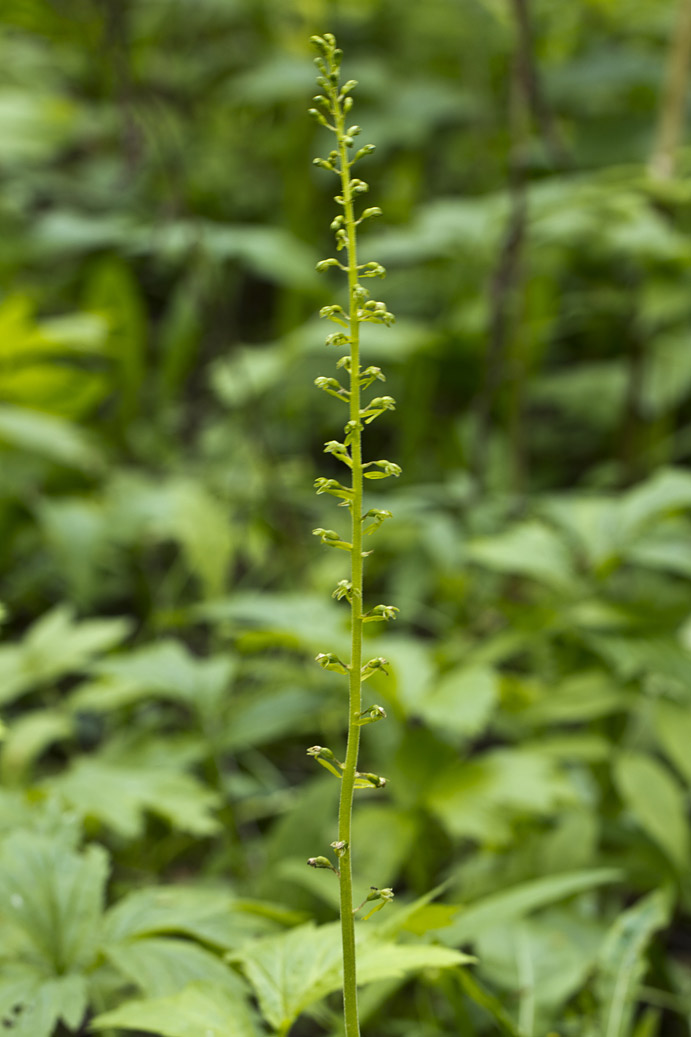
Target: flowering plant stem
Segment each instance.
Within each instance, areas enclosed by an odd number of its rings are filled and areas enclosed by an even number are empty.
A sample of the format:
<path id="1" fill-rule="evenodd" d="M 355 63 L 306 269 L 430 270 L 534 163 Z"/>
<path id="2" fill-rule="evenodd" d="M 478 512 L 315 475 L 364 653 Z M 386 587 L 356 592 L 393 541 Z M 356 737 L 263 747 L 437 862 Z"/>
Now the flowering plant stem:
<path id="1" fill-rule="evenodd" d="M 386 779 L 358 770 L 361 727 L 386 717 L 380 705 L 362 711 L 362 683 L 377 670 L 385 670 L 386 659 L 373 659 L 362 665 L 363 623 L 394 619 L 397 608 L 380 604 L 367 612 L 363 611 L 363 537 L 376 532 L 390 513 L 376 508 L 363 513 L 363 479 L 380 479 L 401 474 L 397 465 L 385 460 L 362 462 L 362 427 L 396 405 L 392 397 L 376 397 L 363 407 L 362 390 L 384 376 L 378 367 L 360 367 L 360 325 L 364 322 L 390 324 L 395 320 L 383 303 L 372 300 L 360 280 L 384 275 L 384 268 L 376 262 L 358 263 L 357 228 L 362 222 L 381 213 L 377 207 L 366 209 L 356 218 L 355 197 L 369 189 L 365 182 L 351 176 L 352 165 L 374 149 L 369 144 L 350 155 L 359 126 L 346 127 L 346 117 L 353 104 L 350 94 L 356 83 L 351 80 L 340 86 L 341 53 L 332 34 L 311 38 L 321 55 L 315 60 L 321 74 L 316 81 L 325 92 L 314 99 L 319 106 L 310 113 L 336 136 L 336 147 L 327 158 L 317 158 L 314 163 L 338 175 L 341 193 L 334 198 L 343 211 L 332 222 L 338 251 L 345 250 L 346 264 L 334 258 L 319 262 L 319 271 L 337 267 L 348 275 L 348 311 L 337 305 L 325 306 L 320 313 L 345 330 L 329 335 L 326 343 L 348 349 L 337 363 L 349 373 L 349 386 L 344 388 L 335 378 L 318 377 L 315 384 L 348 405 L 349 415 L 344 442 L 330 441 L 325 448 L 350 469 L 350 486 L 322 477 L 316 481 L 317 492 L 341 497 L 340 505 L 350 509 L 350 542 L 343 540 L 335 530 L 314 529 L 325 545 L 351 552 L 350 580 L 341 580 L 333 595 L 338 599 L 346 598 L 351 608 L 351 659 L 347 665 L 331 653 L 320 653 L 316 659 L 323 667 L 348 676 L 348 728 L 345 761 L 341 764 L 330 749 L 316 745 L 307 751 L 341 781 L 337 841 L 331 844 L 338 858 L 338 867 L 322 856 L 309 859 L 311 866 L 334 871 L 339 879 L 343 966 L 345 1037 L 359 1037 L 355 935 L 355 915 L 367 901 L 378 901 L 367 917 L 394 897 L 392 890 L 374 888 L 360 906 L 353 908 L 352 823 L 354 793 L 357 788 L 383 788 Z"/>
<path id="2" fill-rule="evenodd" d="M 338 142 L 348 265 L 350 362 L 350 421 L 354 430 L 350 444 L 352 461 L 351 484 L 353 494 L 351 506 L 351 657 L 349 677 L 349 715 L 347 746 L 340 793 L 338 839 L 346 845 L 346 851 L 340 863 L 340 909 L 344 978 L 344 1012 L 346 1037 L 359 1037 L 358 1002 L 357 998 L 351 843 L 352 814 L 355 777 L 358 762 L 361 727 L 354 722 L 362 710 L 361 674 L 362 660 L 362 612 L 363 590 L 362 523 L 363 500 L 362 427 L 359 419 L 360 403 L 359 325 L 356 289 L 359 282 L 357 263 L 357 238 L 349 171 L 349 163 L 345 142 L 345 117 L 341 106 L 336 99 L 334 115 Z"/>

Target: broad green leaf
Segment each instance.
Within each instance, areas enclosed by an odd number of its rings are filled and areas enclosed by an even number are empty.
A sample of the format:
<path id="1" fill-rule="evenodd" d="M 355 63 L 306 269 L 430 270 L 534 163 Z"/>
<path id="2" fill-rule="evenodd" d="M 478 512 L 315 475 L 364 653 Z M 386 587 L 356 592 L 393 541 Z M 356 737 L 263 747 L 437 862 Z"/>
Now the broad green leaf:
<path id="1" fill-rule="evenodd" d="M 687 526 L 681 528 L 675 523 L 663 523 L 645 535 L 643 539 L 637 541 L 627 549 L 625 554 L 626 560 L 642 567 L 678 575 L 687 578 L 691 578 L 691 540 Z"/>
<path id="2" fill-rule="evenodd" d="M 212 712 L 218 709 L 228 691 L 234 670 L 234 661 L 230 656 L 222 655 L 202 659 L 193 655 L 182 642 L 170 640 L 164 640 L 99 662 L 92 669 L 96 673 L 112 679 L 134 693 L 134 689 L 179 701 L 190 707 Z M 92 696 L 94 704 L 98 706 L 98 690 Z"/>
<path id="3" fill-rule="evenodd" d="M 317 927 L 310 923 L 278 936 L 265 938 L 247 945 L 234 955 L 254 989 L 264 1018 L 280 1033 L 285 1033 L 302 1011 L 342 985 L 340 930 L 338 923 Z M 456 966 L 474 960 L 465 955 L 434 945 L 396 944 L 371 938 L 358 926 L 358 981 L 361 985 L 389 978 L 397 977 L 426 968 L 443 968 Z"/>
<path id="4" fill-rule="evenodd" d="M 53 838 L 30 832 L 16 831 L 5 839 L 0 850 L 0 910 L 7 928 L 4 944 L 0 949 L 0 955 L 14 959 L 40 962 L 47 975 L 59 976 L 88 969 L 93 962 L 99 943 L 104 890 L 108 869 L 108 859 L 102 847 L 91 846 L 83 853 L 74 852 Z"/>
<path id="5" fill-rule="evenodd" d="M 603 936 L 603 925 L 595 918 L 581 918 L 566 910 L 552 910 L 537 919 L 501 922 L 483 932 L 477 942 L 479 972 L 495 986 L 507 991 L 520 991 L 519 1016 L 522 1032 L 545 1032 L 544 1022 L 540 1026 L 540 1020 L 556 1007 L 562 1004 L 583 986 L 593 967 Z"/>
<path id="6" fill-rule="evenodd" d="M 671 909 L 671 897 L 666 889 L 658 889 L 640 899 L 632 906 L 620 914 L 611 927 L 604 941 L 598 956 L 598 974 L 596 990 L 601 1006 L 601 1037 L 625 1037 L 629 1032 L 630 1022 L 636 998 L 636 990 L 646 971 L 645 953 L 653 934 L 667 924 Z"/>
<path id="7" fill-rule="evenodd" d="M 581 722 L 624 711 L 631 707 L 633 697 L 620 687 L 610 674 L 599 670 L 582 670 L 563 680 L 544 689 L 543 696 L 521 712 L 521 718 L 532 724 L 573 723 Z"/>
<path id="8" fill-rule="evenodd" d="M 27 967 L 12 963 L 2 963 L 3 974 L 0 980 L 0 1018 L 11 1022 L 11 1026 L 4 1024 L 13 1037 L 52 1037 L 57 1023 L 61 1020 L 74 1032 L 79 1029 L 88 1008 L 87 980 L 84 975 L 74 973 L 48 978 L 40 966 Z"/>
<path id="9" fill-rule="evenodd" d="M 622 546 L 618 528 L 619 522 L 619 513 L 616 499 L 597 496 L 588 497 L 565 494 L 550 499 L 543 508 L 547 517 L 561 528 L 570 538 L 580 557 L 586 560 L 589 566 L 595 570 L 603 569 L 617 560 Z"/>
<path id="10" fill-rule="evenodd" d="M 686 326 L 656 336 L 646 358 L 646 374 L 641 387 L 641 403 L 643 412 L 649 417 L 655 418 L 678 406 L 688 395 L 691 388 L 691 370 L 688 363 L 689 350 L 691 343 L 687 327 Z"/>
<path id="11" fill-rule="evenodd" d="M 172 827 L 202 837 L 216 833 L 221 825 L 212 815 L 218 804 L 218 796 L 190 774 L 174 769 L 173 763 L 168 767 L 140 767 L 117 764 L 95 758 L 77 758 L 66 773 L 50 780 L 50 788 L 62 797 L 84 817 L 96 818 L 125 838 L 136 838 L 144 834 L 145 812 L 151 812 L 165 819 Z"/>
<path id="12" fill-rule="evenodd" d="M 260 1037 L 261 1032 L 257 1026 L 245 999 L 211 983 L 194 982 L 175 995 L 129 1002 L 119 1008 L 98 1016 L 90 1022 L 91 1029 L 99 1031 L 114 1028 L 151 1032 L 163 1037 Z"/>
<path id="13" fill-rule="evenodd" d="M 37 620 L 19 644 L 0 646 L 0 703 L 9 702 L 35 687 L 57 680 L 67 674 L 77 672 L 86 667 L 96 655 L 121 642 L 130 630 L 130 621 L 123 619 L 75 620 L 71 608 L 58 606 Z"/>
<path id="14" fill-rule="evenodd" d="M 671 762 L 685 779 L 687 783 L 691 784 L 691 714 L 687 707 L 682 707 L 673 702 L 661 700 L 657 702 L 655 708 L 654 725 L 660 747 Z"/>
<path id="15" fill-rule="evenodd" d="M 63 418 L 24 407 L 3 403 L 0 407 L 0 444 L 41 458 L 45 460 L 92 474 L 100 472 L 104 461 L 96 445 L 85 431 Z"/>
<path id="16" fill-rule="evenodd" d="M 179 885 L 151 887 L 130 892 L 109 909 L 104 919 L 104 941 L 114 944 L 154 934 L 181 934 L 226 950 L 235 949 L 249 938 L 273 931 L 277 925 L 267 911 L 263 914 L 254 911 L 243 901 L 239 901 L 226 891 Z M 295 913 L 284 910 L 284 918 L 278 914 L 275 920 L 294 925 Z"/>
<path id="17" fill-rule="evenodd" d="M 685 795 L 667 768 L 652 757 L 639 753 L 628 753 L 620 755 L 614 764 L 614 778 L 619 792 L 625 804 L 646 833 L 665 853 L 674 866 L 683 873 L 688 867 L 690 844 Z"/>
<path id="18" fill-rule="evenodd" d="M 620 502 L 620 528 L 623 539 L 629 539 L 638 534 L 653 520 L 674 512 L 691 508 L 691 473 L 682 469 L 664 469 L 657 472 L 648 480 L 628 492 Z"/>
<path id="19" fill-rule="evenodd" d="M 178 476 L 163 480 L 131 472 L 120 472 L 110 485 L 107 502 L 107 507 L 111 520 L 122 539 L 129 541 L 145 538 L 154 542 L 172 540 L 178 544 L 188 567 L 201 582 L 205 598 L 220 595 L 225 589 L 229 566 L 235 549 L 226 505 L 200 481 L 190 477 Z"/>
<path id="20" fill-rule="evenodd" d="M 599 868 L 567 872 L 533 880 L 487 896 L 464 906 L 457 905 L 459 913 L 451 924 L 438 933 L 439 938 L 449 945 L 462 944 L 476 938 L 484 932 L 499 925 L 521 919 L 540 908 L 557 903 L 567 898 L 599 886 L 621 881 L 623 875 L 620 870 L 611 868 Z"/>
<path id="21" fill-rule="evenodd" d="M 336 604 L 315 595 L 297 594 L 275 594 L 244 592 L 229 598 L 203 604 L 194 612 L 199 618 L 212 622 L 229 623 L 239 630 L 259 630 L 274 635 L 279 643 L 301 647 L 309 651 L 340 650 L 340 645 L 347 646 L 347 640 L 342 631 L 343 621 L 343 612 Z"/>
<path id="22" fill-rule="evenodd" d="M 232 992 L 242 992 L 244 986 L 236 974 L 213 954 L 191 941 L 162 937 L 146 937 L 126 940 L 120 943 L 103 943 L 103 952 L 115 968 L 149 997 L 166 997 L 176 993 L 192 982 L 206 980 L 218 988 Z"/>
<path id="23" fill-rule="evenodd" d="M 21 778 L 45 749 L 54 743 L 70 738 L 74 732 L 74 723 L 71 717 L 61 710 L 37 710 L 21 716 L 14 720 L 2 744 L 0 757 L 2 774 L 6 781 L 15 781 Z"/>
<path id="24" fill-rule="evenodd" d="M 512 820 L 530 816 L 545 816 L 555 811 L 559 805 L 572 800 L 574 795 L 572 788 L 553 761 L 537 753 L 521 749 L 502 749 L 489 752 L 475 759 L 454 763 L 439 773 L 424 797 L 428 806 L 453 836 L 504 845 L 512 837 Z"/>
<path id="25" fill-rule="evenodd" d="M 576 578 L 570 556 L 561 538 L 547 526 L 536 521 L 522 523 L 494 537 L 478 538 L 467 545 L 468 557 L 474 562 L 495 571 L 528 577 L 562 592 L 572 590 L 576 585 Z"/>
<path id="26" fill-rule="evenodd" d="M 691 681 L 691 653 L 679 643 L 676 634 L 670 631 L 670 637 L 636 636 L 625 637 L 612 634 L 602 634 L 588 633 L 583 635 L 583 639 L 613 668 L 621 679 L 626 680 L 642 675 L 654 675 L 662 677 L 685 689 Z"/>
<path id="27" fill-rule="evenodd" d="M 488 723 L 498 699 L 498 682 L 494 671 L 488 667 L 470 667 L 460 666 L 443 675 L 420 701 L 417 711 L 432 727 L 452 738 L 462 737 L 467 738 L 478 736 Z"/>

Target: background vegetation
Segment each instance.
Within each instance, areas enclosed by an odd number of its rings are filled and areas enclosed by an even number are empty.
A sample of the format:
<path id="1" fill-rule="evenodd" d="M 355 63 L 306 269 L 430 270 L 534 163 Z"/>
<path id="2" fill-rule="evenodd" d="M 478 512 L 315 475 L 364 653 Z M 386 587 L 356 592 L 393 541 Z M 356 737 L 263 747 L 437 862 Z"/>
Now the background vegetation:
<path id="1" fill-rule="evenodd" d="M 374 200 L 386 214 L 362 242 L 389 270 L 384 297 L 399 319 L 394 331 L 371 328 L 364 360 L 384 365 L 399 409 L 371 432 L 382 454 L 402 463 L 403 477 L 380 500 L 396 514 L 369 563 L 375 597 L 401 608 L 394 629 L 371 634 L 372 654 L 390 659 L 391 677 L 370 682 L 389 719 L 368 731 L 368 748 L 388 787 L 363 794 L 356 814 L 357 874 L 396 891 L 396 903 L 372 919 L 362 954 L 364 1032 L 381 1037 L 505 1034 L 526 1037 L 675 1037 L 690 1033 L 691 535 L 691 153 L 682 140 L 685 79 L 665 81 L 691 20 L 672 0 L 424 0 L 4 0 L 0 17 L 0 565 L 6 614 L 0 653 L 0 703 L 7 729 L 0 759 L 0 1017 L 8 1033 L 37 1037 L 102 1030 L 179 1037 L 339 1034 L 338 971 L 331 954 L 336 882 L 303 863 L 330 842 L 336 784 L 304 754 L 316 740 L 337 747 L 344 736 L 341 684 L 311 661 L 344 642 L 346 612 L 328 597 L 343 573 L 339 558 L 314 542 L 309 530 L 334 521 L 311 487 L 334 429 L 331 403 L 312 386 L 326 361 L 317 311 L 332 294 L 313 266 L 330 249 L 331 183 L 310 164 L 324 142 L 305 112 L 314 91 L 308 35 L 335 31 L 358 82 L 358 121 L 378 149 L 366 162 Z M 475 953 L 476 967 L 449 967 L 452 947 Z"/>

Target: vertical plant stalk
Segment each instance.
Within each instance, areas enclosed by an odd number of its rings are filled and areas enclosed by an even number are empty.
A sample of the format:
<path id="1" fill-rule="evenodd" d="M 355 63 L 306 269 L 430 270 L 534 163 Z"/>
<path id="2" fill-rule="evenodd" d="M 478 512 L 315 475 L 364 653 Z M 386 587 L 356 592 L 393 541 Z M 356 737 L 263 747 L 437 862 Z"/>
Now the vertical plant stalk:
<path id="1" fill-rule="evenodd" d="M 351 175 L 352 166 L 375 148 L 368 144 L 351 154 L 360 127 L 346 125 L 346 117 L 352 106 L 351 92 L 357 84 L 353 79 L 340 86 L 341 53 L 332 34 L 311 38 L 321 55 L 315 61 L 320 72 L 317 81 L 324 92 L 313 99 L 319 106 L 309 112 L 336 136 L 336 147 L 327 158 L 315 158 L 315 164 L 338 175 L 341 192 L 334 198 L 343 211 L 331 223 L 338 251 L 345 251 L 346 264 L 333 257 L 316 265 L 321 272 L 335 266 L 347 275 L 348 309 L 335 305 L 322 307 L 320 314 L 343 329 L 328 336 L 325 344 L 347 349 L 336 365 L 345 369 L 350 377 L 347 389 L 334 378 L 319 376 L 316 385 L 349 407 L 344 442 L 329 441 L 324 448 L 350 470 L 350 486 L 333 479 L 319 478 L 315 484 L 317 491 L 338 497 L 340 506 L 350 508 L 350 541 L 343 540 L 335 530 L 315 529 L 323 544 L 351 553 L 350 579 L 340 581 L 332 596 L 350 603 L 351 651 L 349 664 L 330 653 L 320 653 L 316 660 L 325 668 L 348 677 L 348 724 L 345 760 L 341 764 L 330 749 L 315 745 L 307 752 L 341 781 L 337 840 L 331 844 L 337 858 L 336 866 L 326 857 L 309 858 L 310 866 L 333 870 L 339 878 L 343 969 L 343 1000 L 346 1037 L 359 1037 L 355 928 L 355 914 L 368 900 L 377 902 L 371 913 L 384 906 L 393 896 L 392 890 L 374 888 L 359 907 L 354 908 L 352 858 L 352 816 L 355 791 L 359 788 L 382 788 L 386 781 L 378 775 L 359 771 L 360 727 L 386 717 L 380 705 L 362 710 L 362 683 L 376 671 L 386 672 L 386 659 L 373 659 L 362 665 L 363 624 L 394 619 L 397 608 L 380 604 L 364 613 L 363 558 L 363 536 L 375 533 L 390 513 L 377 508 L 364 512 L 363 489 L 364 478 L 377 479 L 400 475 L 400 467 L 386 460 L 363 462 L 362 428 L 396 405 L 392 397 L 376 397 L 363 406 L 362 390 L 384 377 L 379 367 L 367 367 L 363 372 L 360 362 L 360 325 L 365 322 L 391 324 L 394 318 L 382 302 L 371 300 L 360 279 L 385 276 L 384 268 L 375 262 L 358 263 L 357 227 L 364 221 L 382 214 L 376 206 L 355 215 L 356 196 L 369 190 L 367 183 Z"/>
<path id="2" fill-rule="evenodd" d="M 687 87 L 691 62 L 691 0 L 680 0 L 677 23 L 670 39 L 662 98 L 660 108 L 654 148 L 648 166 L 651 175 L 660 180 L 669 180 L 674 176 L 678 148 L 683 134 Z"/>

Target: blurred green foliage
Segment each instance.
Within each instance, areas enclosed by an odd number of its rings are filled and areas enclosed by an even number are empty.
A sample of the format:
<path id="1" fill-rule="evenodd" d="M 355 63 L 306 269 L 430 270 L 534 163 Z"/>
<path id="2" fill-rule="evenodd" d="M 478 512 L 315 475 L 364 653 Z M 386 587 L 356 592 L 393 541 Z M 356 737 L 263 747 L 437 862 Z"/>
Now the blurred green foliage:
<path id="1" fill-rule="evenodd" d="M 335 31 L 359 85 L 359 120 L 378 151 L 365 161 L 385 217 L 362 241 L 389 269 L 385 298 L 400 318 L 393 332 L 369 331 L 363 359 L 385 365 L 399 410 L 371 433 L 373 456 L 395 456 L 404 469 L 399 486 L 368 501 L 396 513 L 370 562 L 372 589 L 402 610 L 392 632 L 368 629 L 373 654 L 391 660 L 391 676 L 368 684 L 389 719 L 367 729 L 368 751 L 388 780 L 386 791 L 365 792 L 356 814 L 357 873 L 396 890 L 396 903 L 362 926 L 363 1031 L 385 1037 L 504 1034 L 525 1037 L 678 1037 L 689 1032 L 691 689 L 691 153 L 682 140 L 671 176 L 651 174 L 667 55 L 680 34 L 672 1 L 430 0 L 282 0 L 4 0 L 0 14 L 0 595 L 5 607 L 0 648 L 0 704 L 7 729 L 0 756 L 0 1021 L 17 1037 L 86 1033 L 89 1020 L 109 1034 L 147 1031 L 165 1037 L 339 1034 L 332 876 L 305 868 L 306 856 L 323 851 L 324 819 L 334 814 L 335 784 L 304 755 L 314 741 L 341 744 L 343 706 L 335 679 L 312 663 L 315 652 L 345 650 L 347 613 L 328 597 L 343 567 L 309 535 L 331 514 L 310 489 L 333 429 L 329 403 L 313 387 L 324 349 L 316 313 L 332 291 L 314 271 L 334 212 L 326 181 L 310 164 L 321 147 L 306 112 L 313 90 L 308 35 Z M 531 18 L 532 45 L 521 35 L 520 9 Z M 459 949 L 477 955 L 477 965 L 459 970 Z"/>

